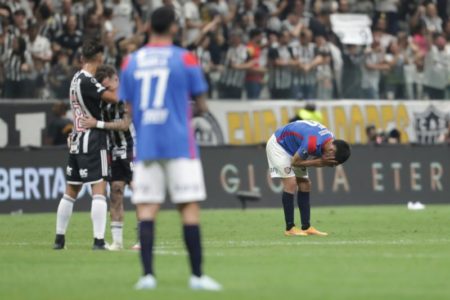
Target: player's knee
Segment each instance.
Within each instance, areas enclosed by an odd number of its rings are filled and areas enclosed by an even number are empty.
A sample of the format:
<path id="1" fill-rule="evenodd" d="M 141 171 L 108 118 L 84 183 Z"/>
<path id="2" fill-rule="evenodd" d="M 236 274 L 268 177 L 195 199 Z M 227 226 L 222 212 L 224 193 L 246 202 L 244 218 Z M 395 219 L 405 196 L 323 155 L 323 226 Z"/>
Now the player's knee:
<path id="1" fill-rule="evenodd" d="M 283 184 L 284 192 L 290 193 L 293 194 L 297 191 L 297 185 L 296 181 L 294 177 L 290 178 L 287 178 L 283 179 Z"/>
<path id="2" fill-rule="evenodd" d="M 118 197 L 123 197 L 124 191 L 124 186 L 121 184 L 116 183 L 112 183 L 111 188 L 111 193 Z"/>
<path id="3" fill-rule="evenodd" d="M 297 178 L 297 184 L 299 191 L 304 192 L 310 192 L 311 190 L 312 185 L 310 179 L 306 178 Z"/>

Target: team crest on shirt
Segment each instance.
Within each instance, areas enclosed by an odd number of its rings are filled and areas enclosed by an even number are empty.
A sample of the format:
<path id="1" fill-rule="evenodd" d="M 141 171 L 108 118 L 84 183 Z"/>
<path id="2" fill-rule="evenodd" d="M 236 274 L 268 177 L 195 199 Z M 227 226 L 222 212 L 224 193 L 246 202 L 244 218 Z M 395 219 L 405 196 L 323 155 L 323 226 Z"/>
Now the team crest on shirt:
<path id="1" fill-rule="evenodd" d="M 285 167 L 284 170 L 286 174 L 290 174 L 292 170 L 292 168 L 290 167 Z"/>

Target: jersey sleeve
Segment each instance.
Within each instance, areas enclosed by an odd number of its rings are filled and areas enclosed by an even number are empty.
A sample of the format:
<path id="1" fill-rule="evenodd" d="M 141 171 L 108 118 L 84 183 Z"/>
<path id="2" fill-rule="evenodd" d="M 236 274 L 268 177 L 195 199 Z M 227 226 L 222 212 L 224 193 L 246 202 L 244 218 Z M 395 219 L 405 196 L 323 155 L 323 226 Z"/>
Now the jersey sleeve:
<path id="1" fill-rule="evenodd" d="M 131 102 L 133 98 L 131 93 L 132 93 L 131 83 L 130 83 L 132 78 L 130 76 L 130 66 L 131 56 L 127 56 L 124 60 L 121 67 L 120 79 L 119 92 L 119 99 L 125 102 L 131 103 L 129 102 Z"/>
<path id="2" fill-rule="evenodd" d="M 93 77 L 86 77 L 81 80 L 80 87 L 83 98 L 84 99 L 89 99 L 100 102 L 102 94 L 106 91 L 106 88 Z"/>
<path id="3" fill-rule="evenodd" d="M 303 140 L 297 152 L 302 159 L 306 159 L 310 156 L 316 156 L 318 148 L 317 147 L 317 136 L 313 135 L 310 135 Z"/>
<path id="4" fill-rule="evenodd" d="M 197 58 L 193 54 L 189 52 L 184 52 L 182 58 L 184 66 L 187 72 L 188 78 L 189 92 L 191 96 L 197 96 L 206 92 L 207 92 L 208 88 L 203 72 L 198 63 Z"/>

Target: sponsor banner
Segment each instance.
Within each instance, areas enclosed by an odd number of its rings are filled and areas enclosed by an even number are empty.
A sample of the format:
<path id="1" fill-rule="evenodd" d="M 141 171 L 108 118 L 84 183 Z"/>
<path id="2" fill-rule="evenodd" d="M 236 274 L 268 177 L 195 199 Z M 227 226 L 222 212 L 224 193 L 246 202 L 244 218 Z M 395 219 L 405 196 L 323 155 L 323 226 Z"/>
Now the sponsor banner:
<path id="1" fill-rule="evenodd" d="M 450 171 L 450 146 L 404 146 L 354 146 L 352 157 L 345 165 L 334 168 L 310 169 L 309 174 L 313 184 L 312 199 L 313 206 L 324 205 L 362 205 L 385 204 L 405 204 L 409 201 L 420 201 L 426 204 L 435 203 L 449 203 Z M 280 180 L 272 180 L 269 175 L 264 146 L 244 146 L 240 147 L 222 146 L 220 147 L 203 147 L 201 151 L 208 197 L 202 206 L 208 208 L 237 208 L 242 207 L 237 195 L 253 199 L 260 197 L 258 201 L 249 201 L 246 207 L 280 207 L 282 187 Z M 65 165 L 67 158 L 67 149 L 50 149 L 34 150 L 2 149 L 0 153 L 0 213 L 23 212 L 55 212 L 60 199 L 65 189 Z M 75 210 L 86 211 L 90 209 L 90 198 L 88 189 L 84 187 L 75 206 Z M 126 209 L 132 209 L 129 199 L 131 191 L 127 189 L 125 203 Z M 166 207 L 174 206 L 166 203 Z"/>
<path id="2" fill-rule="evenodd" d="M 336 137 L 357 144 L 363 144 L 367 143 L 365 130 L 366 126 L 371 124 L 375 125 L 378 129 L 389 130 L 396 128 L 401 132 L 402 143 L 410 143 L 433 144 L 437 143 L 439 137 L 445 133 L 450 119 L 450 101 L 366 101 L 339 100 L 335 101 L 316 101 L 317 108 L 322 112 L 324 125 L 328 127 L 334 133 Z M 208 117 L 211 121 L 194 122 L 199 142 L 207 145 L 216 144 L 222 140 L 224 144 L 239 145 L 265 143 L 274 131 L 288 122 L 304 104 L 304 102 L 292 101 L 256 101 L 248 102 L 210 101 L 209 105 L 212 116 Z"/>
<path id="3" fill-rule="evenodd" d="M 400 130 L 403 143 L 413 143 L 434 144 L 446 130 L 450 117 L 450 101 L 367 101 L 337 100 L 335 101 L 315 101 L 316 105 L 323 115 L 323 123 L 339 138 L 344 139 L 352 143 L 366 143 L 365 127 L 371 123 L 380 129 L 387 130 L 395 128 Z M 284 125 L 304 106 L 304 102 L 294 101 L 209 101 L 210 113 L 204 116 L 193 120 L 196 138 L 201 145 L 244 145 L 264 143 L 276 129 Z M 30 102 L 24 103 L 0 102 L 0 148 L 11 146 L 42 146 L 45 134 L 45 130 L 54 117 L 51 112 L 52 102 Z"/>

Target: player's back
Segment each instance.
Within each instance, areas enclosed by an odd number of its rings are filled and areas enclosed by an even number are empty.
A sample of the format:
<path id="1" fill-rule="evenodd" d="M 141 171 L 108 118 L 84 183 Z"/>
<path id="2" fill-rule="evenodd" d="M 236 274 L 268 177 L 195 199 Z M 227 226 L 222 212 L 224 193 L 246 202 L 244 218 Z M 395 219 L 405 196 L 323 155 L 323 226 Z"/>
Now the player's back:
<path id="1" fill-rule="evenodd" d="M 321 152 L 321 146 L 328 141 L 333 138 L 333 134 L 324 126 L 318 122 L 310 121 L 297 121 L 288 124 L 278 129 L 275 133 L 278 142 L 289 154 L 293 155 L 301 148 L 306 151 L 303 156 L 309 155 L 314 156 L 319 156 Z"/>
<path id="2" fill-rule="evenodd" d="M 183 157 L 192 158 L 197 156 L 197 147 L 195 143 L 193 132 L 190 122 L 191 116 L 190 96 L 197 93 L 199 94 L 205 91 L 205 83 L 195 57 L 184 49 L 173 46 L 145 46 L 131 55 L 122 68 L 120 92 L 120 96 L 132 105 L 133 122 L 137 137 L 137 160 L 169 159 Z"/>

